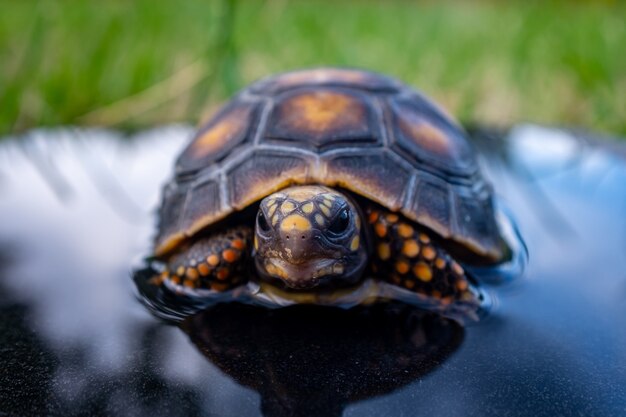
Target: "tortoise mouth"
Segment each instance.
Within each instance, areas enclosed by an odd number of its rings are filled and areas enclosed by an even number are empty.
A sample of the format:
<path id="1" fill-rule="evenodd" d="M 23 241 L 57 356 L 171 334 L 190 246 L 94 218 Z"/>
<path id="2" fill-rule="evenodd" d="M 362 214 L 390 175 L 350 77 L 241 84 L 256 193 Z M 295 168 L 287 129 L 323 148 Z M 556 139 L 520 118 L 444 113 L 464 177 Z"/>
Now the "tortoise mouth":
<path id="1" fill-rule="evenodd" d="M 278 279 L 287 287 L 291 289 L 310 289 L 318 286 L 333 276 L 337 277 L 343 275 L 345 270 L 345 264 L 341 259 L 325 258 L 318 258 L 297 264 L 291 263 L 279 258 L 267 258 L 262 261 L 260 271 L 271 278 Z"/>

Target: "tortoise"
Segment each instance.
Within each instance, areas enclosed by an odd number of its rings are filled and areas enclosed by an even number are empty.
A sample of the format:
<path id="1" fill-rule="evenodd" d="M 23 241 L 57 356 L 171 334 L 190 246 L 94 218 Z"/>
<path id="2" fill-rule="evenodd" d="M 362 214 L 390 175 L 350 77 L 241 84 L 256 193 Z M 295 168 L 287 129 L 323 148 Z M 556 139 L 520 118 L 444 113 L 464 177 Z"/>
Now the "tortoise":
<path id="1" fill-rule="evenodd" d="M 164 186 L 153 259 L 161 265 L 151 280 L 182 293 L 209 297 L 254 283 L 264 285 L 298 301 L 298 294 L 354 291 L 368 279 L 398 289 L 402 293 L 444 307 L 456 302 L 476 304 L 481 300 L 476 281 L 463 265 L 496 265 L 510 258 L 511 251 L 498 225 L 492 187 L 481 174 L 475 154 L 462 127 L 424 95 L 390 77 L 357 69 L 317 68 L 280 74 L 257 82 L 242 91 L 197 130 L 196 135 L 175 161 L 175 176 Z"/>

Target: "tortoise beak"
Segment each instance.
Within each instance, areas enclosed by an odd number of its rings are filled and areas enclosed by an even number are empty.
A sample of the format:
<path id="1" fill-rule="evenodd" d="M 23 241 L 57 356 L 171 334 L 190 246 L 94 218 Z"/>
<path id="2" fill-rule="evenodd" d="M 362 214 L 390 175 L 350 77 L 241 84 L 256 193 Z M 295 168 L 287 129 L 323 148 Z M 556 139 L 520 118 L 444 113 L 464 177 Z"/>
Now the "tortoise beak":
<path id="1" fill-rule="evenodd" d="M 344 266 L 340 259 L 319 258 L 296 264 L 277 258 L 268 258 L 263 261 L 262 270 L 266 271 L 272 278 L 278 278 L 286 287 L 294 289 L 311 289 L 319 285 L 321 281 L 334 275 L 341 275 L 344 271 Z"/>

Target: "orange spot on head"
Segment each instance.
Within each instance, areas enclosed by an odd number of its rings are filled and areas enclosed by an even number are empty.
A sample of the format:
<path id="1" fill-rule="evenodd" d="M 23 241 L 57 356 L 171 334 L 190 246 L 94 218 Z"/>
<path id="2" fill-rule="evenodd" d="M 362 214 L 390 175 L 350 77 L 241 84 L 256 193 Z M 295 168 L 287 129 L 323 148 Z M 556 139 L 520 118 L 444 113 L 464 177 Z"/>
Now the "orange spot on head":
<path id="1" fill-rule="evenodd" d="M 419 239 L 422 243 L 426 244 L 430 243 L 430 239 L 429 236 L 424 233 L 420 233 L 419 235 Z"/>
<path id="2" fill-rule="evenodd" d="M 180 276 L 184 275 L 185 271 L 184 265 L 183 267 L 182 265 L 178 267 L 176 271 L 176 274 Z"/>
<path id="3" fill-rule="evenodd" d="M 375 223 L 378 219 L 379 216 L 377 212 L 371 212 L 368 217 L 368 222 L 371 224 Z"/>
<path id="4" fill-rule="evenodd" d="M 413 280 L 409 279 L 408 279 L 404 281 L 404 285 L 407 289 L 411 289 L 415 287 L 415 282 Z"/>
<path id="5" fill-rule="evenodd" d="M 283 219 L 280 226 L 281 230 L 286 231 L 296 230 L 297 231 L 306 231 L 310 230 L 312 226 L 308 219 L 298 214 L 292 214 Z"/>
<path id="6" fill-rule="evenodd" d="M 171 276 L 170 280 L 172 283 L 177 285 L 180 284 L 181 279 L 180 276 L 176 275 L 172 276 Z"/>
<path id="7" fill-rule="evenodd" d="M 195 288 L 195 284 L 193 280 L 188 279 L 183 282 L 183 284 L 184 286 L 190 288 Z"/>

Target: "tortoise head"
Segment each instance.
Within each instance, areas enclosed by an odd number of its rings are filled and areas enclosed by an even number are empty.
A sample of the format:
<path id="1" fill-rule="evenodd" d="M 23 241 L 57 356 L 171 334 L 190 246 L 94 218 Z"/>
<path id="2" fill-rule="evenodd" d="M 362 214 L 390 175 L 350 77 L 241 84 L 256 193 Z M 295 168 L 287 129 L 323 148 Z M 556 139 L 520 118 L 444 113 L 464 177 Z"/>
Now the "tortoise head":
<path id="1" fill-rule="evenodd" d="M 272 282 L 281 282 L 287 287 L 293 289 L 310 289 L 314 287 L 332 287 L 353 284 L 359 280 L 367 263 L 368 254 L 366 248 L 362 226 L 361 212 L 348 196 L 329 188 L 320 186 L 295 186 L 270 195 L 261 201 L 257 216 L 255 231 L 255 262 L 257 271 L 262 279 Z"/>

